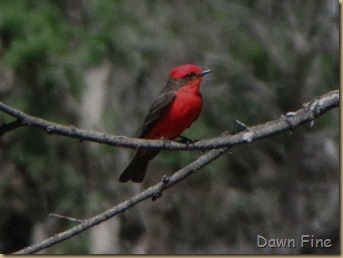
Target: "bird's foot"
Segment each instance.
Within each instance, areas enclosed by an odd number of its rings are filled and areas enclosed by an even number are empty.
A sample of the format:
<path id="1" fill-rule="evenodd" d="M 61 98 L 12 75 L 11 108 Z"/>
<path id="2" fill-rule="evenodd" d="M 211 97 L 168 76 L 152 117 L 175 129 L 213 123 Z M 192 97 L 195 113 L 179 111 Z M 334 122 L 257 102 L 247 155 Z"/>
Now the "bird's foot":
<path id="1" fill-rule="evenodd" d="M 178 142 L 188 144 L 192 144 L 200 140 L 198 139 L 191 139 L 185 136 L 180 135 L 178 136 L 181 140 Z"/>

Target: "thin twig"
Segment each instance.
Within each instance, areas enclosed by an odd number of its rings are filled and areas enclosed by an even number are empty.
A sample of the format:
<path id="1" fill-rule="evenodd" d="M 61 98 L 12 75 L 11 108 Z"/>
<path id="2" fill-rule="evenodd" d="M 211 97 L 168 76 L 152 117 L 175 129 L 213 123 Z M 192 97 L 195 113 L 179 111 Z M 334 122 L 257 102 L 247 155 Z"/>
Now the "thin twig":
<path id="1" fill-rule="evenodd" d="M 68 216 L 56 214 L 54 213 L 50 213 L 49 215 L 50 217 L 54 217 L 67 220 L 68 221 L 76 223 L 81 223 L 85 221 L 86 220 L 74 218 Z"/>
<path id="2" fill-rule="evenodd" d="M 24 126 L 24 125 L 20 119 L 18 119 L 9 123 L 2 124 L 0 127 L 0 136 L 1 136 L 8 132 L 16 129 L 20 127 Z"/>

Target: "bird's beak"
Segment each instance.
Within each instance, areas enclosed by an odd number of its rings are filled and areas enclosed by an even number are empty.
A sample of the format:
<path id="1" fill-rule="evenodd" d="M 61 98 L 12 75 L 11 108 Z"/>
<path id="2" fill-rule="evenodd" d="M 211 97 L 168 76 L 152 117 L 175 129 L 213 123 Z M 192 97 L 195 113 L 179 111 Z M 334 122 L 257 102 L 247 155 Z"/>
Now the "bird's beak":
<path id="1" fill-rule="evenodd" d="M 212 70 L 206 70 L 202 72 L 198 75 L 200 76 L 203 76 L 207 74 L 212 72 Z"/>

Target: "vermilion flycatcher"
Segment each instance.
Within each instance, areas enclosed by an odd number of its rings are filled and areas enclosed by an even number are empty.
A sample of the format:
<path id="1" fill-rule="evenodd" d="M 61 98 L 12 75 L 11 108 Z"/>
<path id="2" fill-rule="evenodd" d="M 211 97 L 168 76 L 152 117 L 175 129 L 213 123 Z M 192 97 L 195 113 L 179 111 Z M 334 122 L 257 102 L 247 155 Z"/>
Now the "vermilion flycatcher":
<path id="1" fill-rule="evenodd" d="M 139 138 L 148 139 L 159 139 L 161 138 L 173 140 L 177 137 L 195 121 L 201 113 L 202 105 L 202 101 L 201 94 L 199 90 L 201 80 L 204 75 L 210 73 L 211 70 L 202 71 L 198 66 L 191 64 L 184 64 L 172 69 L 169 74 L 169 78 L 165 87 L 151 106 L 143 124 L 140 130 Z M 149 161 L 153 159 L 158 154 L 160 150 L 148 149 L 139 149 L 136 153 L 127 167 L 121 175 L 119 179 L 120 182 L 126 182 L 130 180 L 139 183 L 143 181 Z"/>

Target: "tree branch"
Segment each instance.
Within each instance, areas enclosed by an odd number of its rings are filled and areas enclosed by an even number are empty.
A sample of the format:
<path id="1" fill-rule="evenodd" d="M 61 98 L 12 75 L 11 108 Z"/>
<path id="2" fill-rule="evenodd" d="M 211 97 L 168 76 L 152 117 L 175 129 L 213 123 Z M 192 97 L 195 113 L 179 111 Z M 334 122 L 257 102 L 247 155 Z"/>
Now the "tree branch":
<path id="1" fill-rule="evenodd" d="M 310 122 L 322 115 L 331 109 L 339 105 L 339 100 L 338 89 L 322 96 L 304 105 L 305 107 L 295 112 L 290 112 L 281 118 L 264 124 L 248 128 L 244 131 L 233 135 L 227 135 L 211 140 L 202 140 L 202 145 L 197 142 L 188 147 L 204 149 L 210 148 L 217 148 L 201 156 L 196 160 L 174 174 L 170 177 L 164 176 L 161 182 L 151 187 L 110 209 L 92 218 L 83 221 L 78 225 L 70 229 L 55 235 L 41 242 L 23 249 L 14 254 L 31 254 L 47 248 L 57 243 L 70 238 L 86 230 L 111 218 L 119 213 L 124 212 L 131 207 L 149 198 L 155 200 L 161 196 L 163 191 L 180 181 L 194 173 L 226 152 L 230 147 L 241 144 L 246 144 L 255 140 L 259 140 L 284 131 L 295 128 L 305 123 Z M 125 138 L 125 144 L 120 141 L 121 137 L 110 136 L 114 142 L 103 142 L 112 145 L 129 147 L 126 144 L 131 146 L 137 144 L 142 147 L 148 147 L 147 141 Z M 167 148 L 185 149 L 188 148 L 181 144 L 171 142 Z M 150 141 L 154 148 L 166 148 L 161 141 Z M 34 126 L 42 127 L 50 122 L 35 118 L 39 120 L 32 120 L 30 116 L 29 122 L 35 121 L 43 124 Z M 63 126 L 57 125 L 55 133 L 60 132 L 68 128 Z M 95 137 L 99 133 L 88 132 L 91 133 L 85 139 L 89 140 L 89 136 Z M 16 117 L 24 120 L 23 113 L 19 112 L 20 117 Z M 76 131 L 84 133 L 86 130 L 75 129 Z M 3 104 L 0 108 L 3 111 Z M 137 143 L 143 143 L 141 146 Z M 98 141 L 93 138 L 93 141 Z M 82 134 L 82 137 L 86 135 Z"/>
<path id="2" fill-rule="evenodd" d="M 21 120 L 18 119 L 14 121 L 9 123 L 2 124 L 0 127 L 0 136 L 1 136 L 6 133 L 10 131 L 14 130 L 20 127 L 24 126 Z"/>
<path id="3" fill-rule="evenodd" d="M 145 190 L 139 194 L 96 216 L 92 218 L 85 220 L 77 226 L 63 232 L 55 235 L 41 242 L 25 248 L 13 254 L 31 254 L 47 248 L 58 243 L 62 241 L 70 238 L 86 230 L 111 218 L 119 213 L 124 212 L 129 208 L 149 198 L 155 200 L 160 197 L 163 191 L 195 172 L 204 166 L 217 158 L 228 150 L 228 148 L 221 148 L 213 150 L 206 154 L 201 156 L 197 160 L 175 173 L 170 177 L 164 177 L 161 182 Z"/>
<path id="4" fill-rule="evenodd" d="M 283 116 L 279 119 L 260 125 L 250 127 L 243 131 L 233 135 L 227 134 L 217 138 L 201 140 L 191 144 L 187 144 L 166 140 L 147 140 L 134 138 L 130 138 L 125 136 L 114 136 L 103 133 L 76 128 L 75 126 L 65 126 L 34 117 L 13 108 L 0 102 L 0 110 L 18 119 L 16 122 L 16 127 L 11 129 L 12 130 L 22 126 L 31 126 L 40 128 L 51 134 L 61 135 L 82 140 L 100 143 L 114 146 L 118 146 L 130 148 L 143 148 L 177 150 L 206 150 L 225 147 L 232 147 L 247 142 L 255 141 L 296 127 L 313 120 L 322 115 L 331 109 L 339 106 L 339 90 L 334 90 L 308 103 L 304 104 L 304 107 L 296 112 L 291 112 Z M 10 130 L 3 130 L 2 135 Z M 2 125 L 0 128 L 6 126 Z"/>

